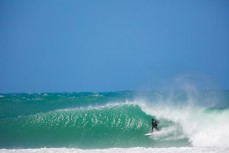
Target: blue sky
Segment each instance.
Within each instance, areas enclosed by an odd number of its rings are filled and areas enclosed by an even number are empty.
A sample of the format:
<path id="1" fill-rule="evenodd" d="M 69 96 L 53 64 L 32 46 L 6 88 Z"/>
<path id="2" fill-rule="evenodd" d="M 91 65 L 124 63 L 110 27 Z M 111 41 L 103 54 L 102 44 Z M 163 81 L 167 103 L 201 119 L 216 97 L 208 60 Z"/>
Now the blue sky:
<path id="1" fill-rule="evenodd" d="M 125 90 L 137 90 L 146 88 L 159 89 L 163 84 L 169 80 L 183 75 L 194 76 L 198 82 L 202 82 L 204 77 L 211 80 L 218 86 L 223 89 L 229 89 L 229 1 L 225 0 L 173 0 L 79 0 L 35 0 L 0 0 L 0 92 L 49 92 L 72 91 L 102 91 Z"/>

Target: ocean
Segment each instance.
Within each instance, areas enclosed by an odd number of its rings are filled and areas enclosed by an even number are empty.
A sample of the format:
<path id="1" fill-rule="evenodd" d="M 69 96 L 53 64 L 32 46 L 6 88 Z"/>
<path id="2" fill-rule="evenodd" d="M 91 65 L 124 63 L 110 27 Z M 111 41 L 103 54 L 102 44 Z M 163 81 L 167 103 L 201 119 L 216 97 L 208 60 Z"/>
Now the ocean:
<path id="1" fill-rule="evenodd" d="M 225 90 L 221 91 L 199 91 L 191 92 L 176 90 L 178 91 L 129 91 L 107 92 L 89 92 L 55 93 L 22 93 L 0 94 L 0 152 L 68 152 L 86 153 L 89 152 L 142 152 L 144 153 L 149 152 L 168 153 L 166 152 L 181 153 L 185 152 L 194 153 L 206 152 L 219 153 L 229 153 L 229 91 Z M 156 119 L 159 123 L 158 125 L 159 131 L 155 131 L 152 135 L 144 135 L 151 132 L 151 122 L 152 118 Z"/>

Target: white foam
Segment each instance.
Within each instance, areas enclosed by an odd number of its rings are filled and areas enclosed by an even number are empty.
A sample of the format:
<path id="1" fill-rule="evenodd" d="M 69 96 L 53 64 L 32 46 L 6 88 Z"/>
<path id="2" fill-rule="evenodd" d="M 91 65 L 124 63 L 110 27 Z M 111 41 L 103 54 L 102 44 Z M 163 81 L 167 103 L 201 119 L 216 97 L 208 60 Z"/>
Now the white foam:
<path id="1" fill-rule="evenodd" d="M 50 148 L 30 149 L 0 149 L 0 152 L 3 153 L 47 153 L 150 153 L 154 152 L 159 153 L 228 153 L 229 151 L 228 149 L 218 148 L 211 148 L 191 147 L 185 147 L 161 148 L 143 148 L 138 147 L 134 148 L 119 148 L 99 149 L 90 149 L 86 150 L 74 148 Z"/>
<path id="2" fill-rule="evenodd" d="M 153 137 L 165 137 L 169 135 L 170 134 L 174 133 L 174 131 L 176 131 L 175 127 L 168 127 L 160 129 L 160 131 L 157 131 L 153 132 Z"/>
<path id="3" fill-rule="evenodd" d="M 198 107 L 190 106 L 180 106 L 174 105 L 162 104 L 155 106 L 147 106 L 146 104 L 142 104 L 144 105 L 141 105 L 142 110 L 148 114 L 155 116 L 159 119 L 165 119 L 170 120 L 176 123 L 181 127 L 184 134 L 189 140 L 192 144 L 193 146 L 202 147 L 218 147 L 229 148 L 229 130 L 228 132 L 229 126 L 229 111 L 228 109 L 217 111 L 206 111 L 206 109 Z"/>

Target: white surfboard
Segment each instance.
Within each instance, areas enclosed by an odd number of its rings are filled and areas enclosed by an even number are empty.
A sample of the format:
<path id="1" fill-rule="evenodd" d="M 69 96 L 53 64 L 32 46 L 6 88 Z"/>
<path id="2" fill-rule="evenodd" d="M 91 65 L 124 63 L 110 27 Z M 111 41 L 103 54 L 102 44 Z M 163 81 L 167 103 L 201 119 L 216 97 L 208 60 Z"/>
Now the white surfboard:
<path id="1" fill-rule="evenodd" d="M 156 131 L 152 132 L 144 134 L 144 135 L 149 136 L 151 136 L 155 134 L 159 134 L 161 132 L 159 131 Z"/>
<path id="2" fill-rule="evenodd" d="M 151 132 L 149 133 L 144 134 L 144 135 L 149 136 L 150 136 L 154 133 Z"/>

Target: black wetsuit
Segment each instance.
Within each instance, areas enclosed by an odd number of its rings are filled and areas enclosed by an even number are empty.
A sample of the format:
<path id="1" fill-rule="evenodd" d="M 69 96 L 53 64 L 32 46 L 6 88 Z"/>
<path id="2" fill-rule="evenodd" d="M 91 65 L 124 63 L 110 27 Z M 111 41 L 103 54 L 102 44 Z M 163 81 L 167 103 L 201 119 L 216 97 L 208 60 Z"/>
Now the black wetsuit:
<path id="1" fill-rule="evenodd" d="M 159 130 L 157 126 L 159 125 L 156 123 L 160 123 L 158 121 L 152 120 L 152 133 L 154 128 L 158 130 Z"/>

